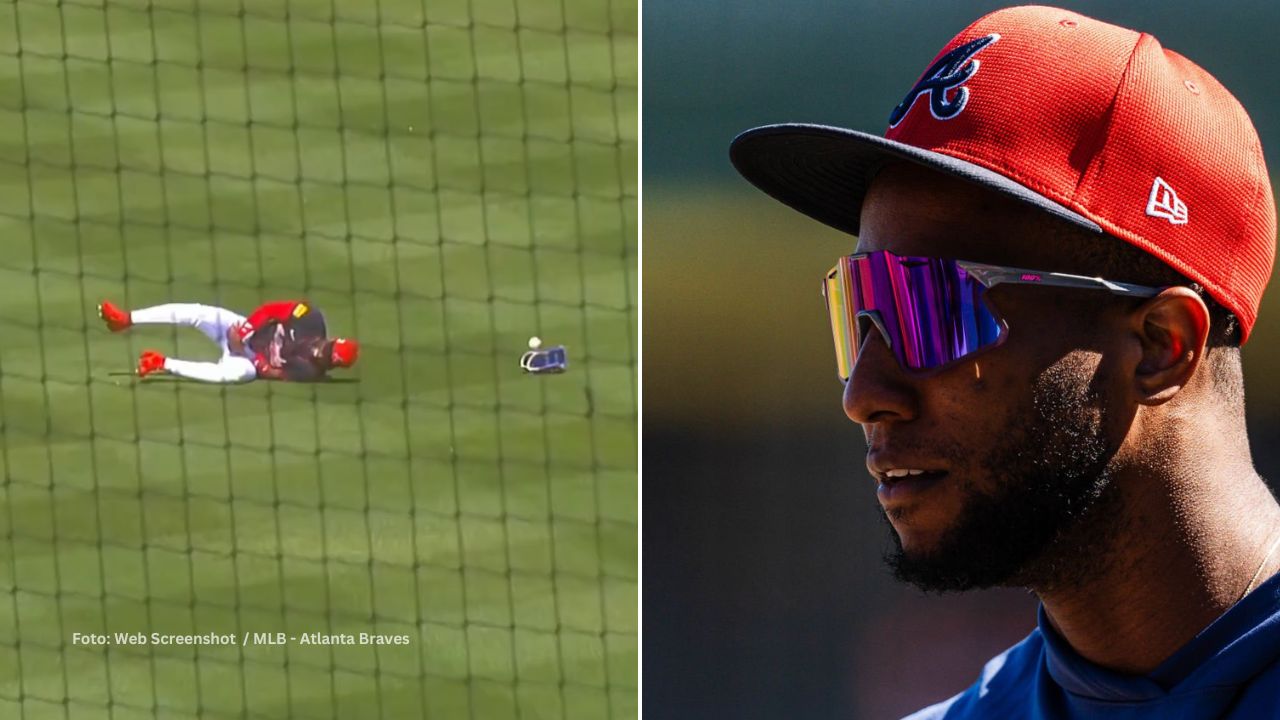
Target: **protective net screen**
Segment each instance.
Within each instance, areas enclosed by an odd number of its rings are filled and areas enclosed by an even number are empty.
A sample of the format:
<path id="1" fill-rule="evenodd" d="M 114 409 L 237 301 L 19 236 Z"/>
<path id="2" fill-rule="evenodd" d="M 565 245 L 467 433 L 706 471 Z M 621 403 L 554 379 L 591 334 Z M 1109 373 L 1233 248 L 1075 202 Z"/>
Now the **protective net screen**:
<path id="1" fill-rule="evenodd" d="M 0 718 L 622 718 L 636 715 L 636 7 L 633 0 L 11 0 L 0 4 L 0 448 L 4 480 L 0 528 Z M 143 348 L 194 361 L 216 359 L 219 349 L 192 329 L 150 326 L 110 334 L 95 315 L 102 298 L 133 309 L 166 302 L 206 303 L 247 314 L 263 301 L 306 297 L 326 314 L 330 333 L 361 340 L 360 364 L 326 384 L 254 383 L 226 386 L 128 376 Z M 555 376 L 522 375 L 518 360 L 533 335 L 568 349 L 569 371 Z"/>

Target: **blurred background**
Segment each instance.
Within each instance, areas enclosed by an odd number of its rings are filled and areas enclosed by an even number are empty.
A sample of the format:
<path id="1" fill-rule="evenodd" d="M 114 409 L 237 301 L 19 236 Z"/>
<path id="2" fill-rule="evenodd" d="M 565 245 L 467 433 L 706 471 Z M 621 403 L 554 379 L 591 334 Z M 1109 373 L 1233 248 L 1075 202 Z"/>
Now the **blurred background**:
<path id="1" fill-rule="evenodd" d="M 974 681 L 983 661 L 1024 637 L 1034 626 L 1035 597 L 1013 590 L 933 598 L 897 585 L 880 563 L 887 539 L 863 462 L 862 434 L 843 415 L 817 280 L 837 256 L 851 251 L 856 241 L 820 225 L 758 193 L 734 172 L 727 159 L 728 142 L 742 129 L 773 122 L 809 120 L 882 133 L 890 111 L 946 41 L 972 21 L 1006 2 L 779 2 L 647 0 L 644 5 L 644 484 L 644 706 L 654 718 L 894 718 L 956 693 Z M 1280 5 L 1258 1 L 1226 3 L 1144 2 L 1061 2 L 1069 9 L 1150 33 L 1215 74 L 1242 101 L 1259 129 L 1273 177 L 1280 166 L 1280 107 L 1272 71 L 1280 59 L 1274 36 Z M 1244 356 L 1254 457 L 1264 477 L 1280 478 L 1280 381 L 1280 292 L 1273 286 Z"/>

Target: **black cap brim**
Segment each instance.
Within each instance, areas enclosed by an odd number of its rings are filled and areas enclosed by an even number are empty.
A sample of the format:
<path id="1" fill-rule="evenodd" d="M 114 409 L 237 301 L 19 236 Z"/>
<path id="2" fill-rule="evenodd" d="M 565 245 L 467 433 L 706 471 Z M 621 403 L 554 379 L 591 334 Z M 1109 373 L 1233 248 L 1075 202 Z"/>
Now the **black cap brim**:
<path id="1" fill-rule="evenodd" d="M 825 224 L 855 235 L 859 232 L 860 212 L 867 189 L 876 172 L 886 164 L 896 161 L 908 161 L 996 190 L 1083 228 L 1099 233 L 1103 230 L 1090 219 L 996 172 L 976 164 L 867 133 L 842 128 L 812 124 L 780 124 L 759 127 L 743 132 L 730 143 L 730 158 L 736 169 L 755 186 L 781 202 Z"/>

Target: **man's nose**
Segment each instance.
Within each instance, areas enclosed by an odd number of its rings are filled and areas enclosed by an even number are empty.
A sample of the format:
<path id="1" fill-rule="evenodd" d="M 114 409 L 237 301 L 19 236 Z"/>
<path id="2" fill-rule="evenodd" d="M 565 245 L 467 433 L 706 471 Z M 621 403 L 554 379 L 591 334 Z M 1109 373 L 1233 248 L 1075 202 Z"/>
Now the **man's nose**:
<path id="1" fill-rule="evenodd" d="M 843 395 L 843 404 L 846 414 L 851 420 L 864 426 L 885 422 L 905 422 L 915 418 L 918 411 L 918 398 L 910 377 L 900 365 L 878 328 L 870 327 L 861 346 Z"/>

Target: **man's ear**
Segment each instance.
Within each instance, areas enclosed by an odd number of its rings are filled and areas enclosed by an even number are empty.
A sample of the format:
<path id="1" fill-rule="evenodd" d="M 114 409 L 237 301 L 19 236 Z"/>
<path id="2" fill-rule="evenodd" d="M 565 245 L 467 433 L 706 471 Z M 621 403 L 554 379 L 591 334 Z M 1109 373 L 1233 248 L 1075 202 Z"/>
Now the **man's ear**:
<path id="1" fill-rule="evenodd" d="M 1204 355 L 1210 324 L 1208 308 L 1202 298 L 1189 288 L 1177 286 L 1166 289 L 1137 308 L 1132 315 L 1132 327 L 1141 349 L 1141 358 L 1134 372 L 1134 388 L 1138 395 L 1138 402 L 1145 405 L 1159 405 L 1173 398 L 1192 378 Z"/>

